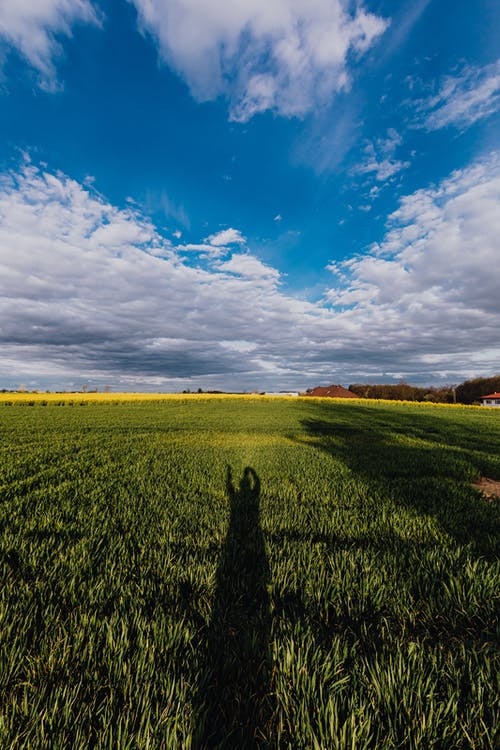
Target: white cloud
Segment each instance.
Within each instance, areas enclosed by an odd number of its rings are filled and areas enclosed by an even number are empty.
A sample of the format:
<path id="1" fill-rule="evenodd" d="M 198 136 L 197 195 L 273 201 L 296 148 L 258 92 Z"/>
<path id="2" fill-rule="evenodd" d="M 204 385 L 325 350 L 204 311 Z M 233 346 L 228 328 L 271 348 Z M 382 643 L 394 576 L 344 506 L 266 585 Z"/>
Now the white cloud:
<path id="1" fill-rule="evenodd" d="M 387 21 L 364 10 L 359 2 L 356 9 L 346 0 L 241 0 L 229 3 L 225 0 L 132 0 L 138 10 L 140 26 L 152 35 L 158 46 L 161 57 L 186 81 L 194 97 L 201 102 L 223 95 L 228 99 L 231 119 L 244 122 L 261 111 L 272 110 L 284 116 L 302 116 L 315 107 L 329 102 L 337 92 L 347 89 L 351 83 L 348 65 L 349 55 L 362 55 L 387 28 Z"/>
<path id="2" fill-rule="evenodd" d="M 239 275 L 247 278 L 256 279 L 278 280 L 280 276 L 279 272 L 275 269 L 265 264 L 253 255 L 247 253 L 245 254 L 233 254 L 231 258 L 227 261 L 218 265 L 218 270 L 222 272 L 226 272 Z"/>
<path id="3" fill-rule="evenodd" d="M 461 129 L 466 129 L 479 120 L 488 117 L 500 108 L 500 59 L 494 63 L 483 67 L 465 66 L 460 72 L 442 79 L 439 84 L 439 89 L 436 94 L 417 101 L 418 123 L 429 131 L 437 130 L 445 127 L 452 126 Z"/>
<path id="4" fill-rule="evenodd" d="M 116 387 L 181 389 L 187 386 L 238 388 L 298 388 L 316 384 L 402 377 L 424 383 L 498 371 L 500 348 L 498 338 L 500 271 L 498 264 L 498 237 L 500 233 L 500 156 L 493 154 L 485 161 L 455 173 L 439 185 L 407 195 L 390 219 L 384 240 L 368 252 L 331 265 L 336 281 L 323 303 L 311 303 L 287 293 L 279 272 L 251 253 L 234 252 L 228 260 L 213 260 L 208 268 L 195 267 L 135 209 L 118 210 L 90 189 L 64 176 L 26 165 L 20 172 L 0 177 L 0 384 L 7 386 L 35 380 L 40 387 L 62 387 L 91 380 Z"/>
<path id="5" fill-rule="evenodd" d="M 1 380 L 19 377 L 22 382 L 35 378 L 60 385 L 81 377 L 124 383 L 165 384 L 175 387 L 194 378 L 207 387 L 213 382 L 231 387 L 258 382 L 261 368 L 237 342 L 252 340 L 260 360 L 286 358 L 279 347 L 293 347 L 294 328 L 284 332 L 289 315 L 317 316 L 314 306 L 286 297 L 275 286 L 280 274 L 252 255 L 235 254 L 231 260 L 207 271 L 184 262 L 176 249 L 156 232 L 150 222 L 131 209 L 119 210 L 82 185 L 61 174 L 49 174 L 27 164 L 18 174 L 6 174 L 0 180 L 0 339 L 3 355 L 0 371 Z M 206 246 L 215 252 L 221 248 Z"/>
<path id="6" fill-rule="evenodd" d="M 56 74 L 54 60 L 62 51 L 59 38 L 63 36 L 70 37 L 72 33 L 72 28 L 77 22 L 99 24 L 99 16 L 90 0 L 1 0 L 0 5 L 0 35 L 26 59 L 40 73 L 40 85 L 48 90 L 57 88 Z"/>
<path id="7" fill-rule="evenodd" d="M 179 245 L 176 249 L 180 252 L 192 252 L 197 253 L 206 259 L 215 260 L 229 253 L 231 245 L 246 245 L 246 240 L 241 231 L 233 228 L 229 228 L 212 234 L 205 238 L 203 243 L 190 243 L 183 245 Z"/>
<path id="8" fill-rule="evenodd" d="M 256 347 L 255 343 L 248 341 L 242 341 L 235 340 L 231 341 L 221 341 L 221 346 L 225 348 L 230 350 L 235 351 L 242 353 L 246 353 L 250 352 L 255 351 Z"/>
<path id="9" fill-rule="evenodd" d="M 245 244 L 246 240 L 241 231 L 233 228 L 229 228 L 218 232 L 207 237 L 205 241 L 211 245 L 217 247 L 226 246 L 232 244 Z"/>
<path id="10" fill-rule="evenodd" d="M 358 173 L 363 174 L 373 173 L 376 180 L 381 181 L 385 181 L 410 165 L 410 162 L 406 161 L 385 159 L 378 161 L 375 155 L 371 154 L 369 159 L 358 169 Z"/>
<path id="11" fill-rule="evenodd" d="M 377 181 L 385 181 L 410 165 L 410 161 L 403 161 L 393 158 L 397 149 L 402 143 L 402 139 L 399 133 L 394 129 L 390 127 L 385 138 L 380 138 L 373 142 L 368 142 L 364 148 L 365 157 L 363 162 L 355 167 L 352 171 L 353 174 L 372 174 Z"/>
<path id="12" fill-rule="evenodd" d="M 176 249 L 180 252 L 193 252 L 198 253 L 212 257 L 220 257 L 223 253 L 227 251 L 227 248 L 219 248 L 207 243 L 187 243 L 187 244 L 179 246 Z"/>
<path id="13" fill-rule="evenodd" d="M 339 309 L 345 308 L 344 316 L 364 326 L 365 334 L 377 336 L 382 346 L 392 349 L 393 355 L 407 346 L 413 357 L 419 352 L 432 356 L 450 368 L 463 351 L 480 355 L 494 349 L 496 359 L 489 361 L 488 370 L 498 369 L 500 347 L 497 330 L 499 312 L 500 269 L 498 265 L 498 237 L 500 233 L 500 156 L 492 153 L 488 160 L 454 173 L 437 187 L 420 190 L 402 199 L 399 209 L 390 217 L 388 231 L 382 243 L 373 247 L 369 253 L 332 266 L 340 281 L 327 297 Z"/>

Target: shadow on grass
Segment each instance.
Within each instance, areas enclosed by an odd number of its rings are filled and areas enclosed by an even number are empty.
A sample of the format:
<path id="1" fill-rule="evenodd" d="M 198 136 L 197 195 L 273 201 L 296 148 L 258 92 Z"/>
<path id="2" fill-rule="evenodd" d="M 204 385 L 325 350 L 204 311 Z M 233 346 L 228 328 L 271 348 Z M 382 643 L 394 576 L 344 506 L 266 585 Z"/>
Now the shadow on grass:
<path id="1" fill-rule="evenodd" d="M 486 435 L 474 434 L 463 425 L 459 428 L 446 420 L 440 420 L 426 415 L 400 415 L 394 410 L 374 413 L 366 408 L 337 415 L 329 410 L 328 419 L 326 410 L 320 404 L 303 423 L 308 435 L 321 450 L 340 460 L 351 469 L 354 475 L 363 479 L 374 492 L 392 496 L 399 505 L 412 508 L 420 514 L 434 516 L 443 530 L 462 544 L 472 544 L 477 554 L 494 555 L 497 546 L 500 524 L 498 507 L 483 499 L 470 483 L 477 475 L 487 471 L 498 472 L 500 467 L 497 457 L 500 441 L 495 442 Z"/>
<path id="2" fill-rule="evenodd" d="M 270 692 L 271 677 L 269 643 L 271 622 L 268 592 L 269 570 L 259 518 L 260 479 L 251 467 L 246 467 L 238 489 L 234 486 L 230 467 L 228 467 L 226 487 L 230 504 L 230 522 L 217 571 L 216 590 L 208 636 L 205 665 L 194 702 L 195 720 L 192 746 L 198 750 L 205 748 L 252 748 L 265 747 L 272 711 Z"/>

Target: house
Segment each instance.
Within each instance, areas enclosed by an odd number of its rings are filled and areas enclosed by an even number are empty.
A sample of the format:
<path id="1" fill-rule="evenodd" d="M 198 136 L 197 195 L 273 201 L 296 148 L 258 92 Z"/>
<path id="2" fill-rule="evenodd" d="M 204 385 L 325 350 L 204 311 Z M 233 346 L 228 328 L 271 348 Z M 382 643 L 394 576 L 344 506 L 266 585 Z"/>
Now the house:
<path id="1" fill-rule="evenodd" d="M 333 385 L 326 387 L 316 387 L 302 395 L 313 397 L 342 398 L 358 398 L 357 395 L 340 385 Z"/>
<path id="2" fill-rule="evenodd" d="M 264 392 L 263 395 L 267 396 L 294 397 L 298 397 L 299 393 L 300 392 L 292 391 L 280 391 L 278 392 Z"/>
<path id="3" fill-rule="evenodd" d="M 484 406 L 500 407 L 500 393 L 496 392 L 489 395 L 479 397 L 481 401 L 483 407 Z"/>

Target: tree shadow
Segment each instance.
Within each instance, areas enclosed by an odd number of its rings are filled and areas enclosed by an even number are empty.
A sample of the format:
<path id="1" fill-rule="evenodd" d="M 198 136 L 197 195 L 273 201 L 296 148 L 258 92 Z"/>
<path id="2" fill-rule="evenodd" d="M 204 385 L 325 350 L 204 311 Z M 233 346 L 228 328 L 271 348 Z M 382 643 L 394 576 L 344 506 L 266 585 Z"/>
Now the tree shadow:
<path id="1" fill-rule="evenodd" d="M 324 411 L 319 408 L 302 424 L 316 446 L 331 456 L 340 459 L 357 476 L 363 479 L 373 491 L 391 495 L 398 505 L 413 508 L 418 514 L 434 516 L 443 530 L 455 538 L 459 544 L 472 544 L 477 554 L 489 556 L 495 553 L 499 529 L 498 508 L 480 498 L 478 491 L 471 487 L 471 482 L 477 474 L 486 471 L 497 471 L 496 451 L 491 453 L 494 441 L 488 441 L 485 449 L 484 436 L 471 434 L 470 429 L 448 433 L 447 426 L 423 415 L 401 416 L 394 412 L 383 414 L 379 411 L 374 414 L 367 409 L 351 414 L 348 422 L 333 415 L 328 419 Z"/>
<path id="2" fill-rule="evenodd" d="M 194 703 L 195 721 L 193 736 L 193 748 L 200 750 L 207 748 L 253 748 L 266 747 L 272 715 L 271 694 L 271 657 L 269 645 L 271 625 L 270 605 L 268 591 L 269 569 L 259 517 L 260 479 L 251 467 L 245 468 L 238 490 L 234 486 L 230 467 L 228 467 L 226 487 L 230 505 L 230 521 L 216 576 L 216 589 L 206 647 L 206 658 Z"/>

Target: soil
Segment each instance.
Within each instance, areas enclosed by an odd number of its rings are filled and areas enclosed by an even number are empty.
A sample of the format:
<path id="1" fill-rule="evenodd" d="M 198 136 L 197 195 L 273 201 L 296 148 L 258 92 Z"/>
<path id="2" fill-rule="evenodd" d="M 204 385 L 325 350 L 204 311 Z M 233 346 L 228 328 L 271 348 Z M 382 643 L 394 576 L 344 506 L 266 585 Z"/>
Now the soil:
<path id="1" fill-rule="evenodd" d="M 478 489 L 482 492 L 485 497 L 489 499 L 500 498 L 500 480 L 495 480 L 483 477 L 477 481 L 472 483 L 473 487 Z"/>

